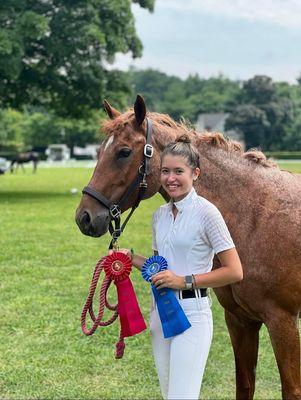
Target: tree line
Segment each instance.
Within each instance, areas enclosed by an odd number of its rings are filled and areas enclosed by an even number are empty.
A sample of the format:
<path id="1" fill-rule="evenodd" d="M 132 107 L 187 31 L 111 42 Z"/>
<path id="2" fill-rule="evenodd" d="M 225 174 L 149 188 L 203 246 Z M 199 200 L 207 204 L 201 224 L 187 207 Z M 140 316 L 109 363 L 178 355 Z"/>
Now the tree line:
<path id="1" fill-rule="evenodd" d="M 234 129 L 242 133 L 247 147 L 259 147 L 264 150 L 301 150 L 301 78 L 294 84 L 274 82 L 268 76 L 256 76 L 244 82 L 232 80 L 222 75 L 205 79 L 196 74 L 183 79 L 150 69 L 140 70 L 132 68 L 126 73 L 109 67 L 118 52 L 131 53 L 134 58 L 141 56 L 143 46 L 136 33 L 134 18 L 131 9 L 132 2 L 153 12 L 155 0 L 134 0 L 130 1 L 108 0 L 78 0 L 74 2 L 42 0 L 9 0 L 0 3 L 0 151 L 15 151 L 30 148 L 42 148 L 51 143 L 66 143 L 71 149 L 74 145 L 83 146 L 87 143 L 94 143 L 100 141 L 99 122 L 105 115 L 101 108 L 102 99 L 106 98 L 117 108 L 122 111 L 132 105 L 137 93 L 144 95 L 149 110 L 168 114 L 176 120 L 184 118 L 194 124 L 199 114 L 220 112 L 231 113 L 225 125 L 227 129 Z"/>
<path id="2" fill-rule="evenodd" d="M 167 113 L 177 120 L 183 117 L 194 124 L 201 113 L 231 113 L 226 122 L 226 130 L 234 129 L 242 134 L 247 148 L 258 147 L 266 151 L 287 150 L 294 151 L 301 150 L 301 77 L 295 85 L 284 82 L 274 82 L 269 76 L 259 75 L 245 81 L 233 81 L 222 75 L 206 79 L 196 75 L 192 75 L 183 80 L 177 77 L 172 77 L 154 70 L 147 70 L 141 71 L 131 70 L 129 74 L 131 83 L 135 91 L 144 94 L 150 108 L 159 112 Z"/>
<path id="3" fill-rule="evenodd" d="M 294 84 L 274 82 L 268 76 L 256 76 L 244 82 L 233 81 L 223 76 L 204 79 L 195 74 L 183 79 L 154 70 L 138 70 L 132 69 L 128 72 L 114 71 L 115 86 L 122 84 L 123 89 L 107 91 L 104 96 L 116 107 L 123 111 L 133 103 L 136 93 L 142 94 L 145 98 L 149 110 L 168 114 L 177 121 L 183 118 L 192 124 L 196 123 L 197 118 L 200 113 L 215 113 L 220 112 L 231 113 L 226 122 L 226 129 L 233 129 L 242 133 L 247 148 L 258 147 L 266 151 L 288 150 L 293 151 L 301 151 L 301 82 Z M 0 149 L 11 150 L 25 148 L 42 148 L 51 143 L 65 143 L 72 148 L 74 145 L 83 146 L 87 143 L 95 143 L 101 140 L 101 134 L 99 130 L 100 120 L 106 116 L 101 108 L 101 98 L 99 97 L 98 109 L 92 109 L 84 116 L 77 118 L 67 115 L 63 116 L 48 108 L 40 106 L 27 106 L 20 110 L 9 108 L 0 110 Z"/>

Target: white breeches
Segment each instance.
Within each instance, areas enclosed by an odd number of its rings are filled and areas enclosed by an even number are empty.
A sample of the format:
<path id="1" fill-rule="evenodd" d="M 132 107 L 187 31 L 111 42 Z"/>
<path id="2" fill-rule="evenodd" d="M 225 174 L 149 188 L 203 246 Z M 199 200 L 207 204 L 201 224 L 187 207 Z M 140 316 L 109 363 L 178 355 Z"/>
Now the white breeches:
<path id="1" fill-rule="evenodd" d="M 187 317 L 191 324 L 191 327 L 181 334 L 169 339 L 164 339 L 160 320 L 157 309 L 153 305 L 150 317 L 150 329 L 155 363 L 159 378 L 161 392 L 164 399 L 173 400 L 178 400 L 187 399 L 191 400 L 198 399 L 200 394 L 202 379 L 212 339 L 213 329 L 212 315 L 208 297 L 185 299 L 179 301 Z"/>

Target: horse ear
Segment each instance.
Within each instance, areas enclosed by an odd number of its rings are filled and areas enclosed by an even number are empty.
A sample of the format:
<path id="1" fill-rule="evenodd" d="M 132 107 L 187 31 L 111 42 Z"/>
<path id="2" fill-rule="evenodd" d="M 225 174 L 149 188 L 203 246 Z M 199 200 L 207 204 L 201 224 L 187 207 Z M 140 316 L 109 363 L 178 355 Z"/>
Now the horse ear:
<path id="1" fill-rule="evenodd" d="M 139 95 L 138 94 L 134 105 L 134 110 L 137 124 L 139 125 L 137 126 L 141 126 L 145 118 L 146 114 L 146 106 L 143 97 Z"/>
<path id="2" fill-rule="evenodd" d="M 118 117 L 121 113 L 110 105 L 107 100 L 104 100 L 103 105 L 105 110 L 107 114 L 110 119 L 114 119 Z"/>

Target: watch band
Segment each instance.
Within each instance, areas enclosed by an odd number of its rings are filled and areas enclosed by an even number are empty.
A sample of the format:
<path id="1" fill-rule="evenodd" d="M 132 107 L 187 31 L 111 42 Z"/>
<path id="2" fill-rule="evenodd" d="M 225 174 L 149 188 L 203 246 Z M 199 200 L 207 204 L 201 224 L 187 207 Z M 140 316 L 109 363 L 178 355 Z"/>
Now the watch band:
<path id="1" fill-rule="evenodd" d="M 197 286 L 194 274 L 192 274 L 193 282 L 193 287 L 192 285 L 193 289 L 197 289 Z"/>

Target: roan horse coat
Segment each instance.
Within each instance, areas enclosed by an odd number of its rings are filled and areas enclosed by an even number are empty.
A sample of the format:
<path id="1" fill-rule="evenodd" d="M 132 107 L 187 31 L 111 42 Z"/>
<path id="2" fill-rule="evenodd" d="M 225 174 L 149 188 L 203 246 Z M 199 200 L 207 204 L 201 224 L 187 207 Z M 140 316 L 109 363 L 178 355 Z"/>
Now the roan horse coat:
<path id="1" fill-rule="evenodd" d="M 298 324 L 301 301 L 301 177 L 282 170 L 267 160 L 261 152 L 251 151 L 244 153 L 237 143 L 227 140 L 219 133 L 203 134 L 188 130 L 184 125 L 177 124 L 167 116 L 153 113 L 147 113 L 153 124 L 153 132 L 152 143 L 155 151 L 151 161 L 151 172 L 147 179 L 148 187 L 145 199 L 159 191 L 167 201 L 167 195 L 160 186 L 160 153 L 166 144 L 184 132 L 189 134 L 200 153 L 201 167 L 201 174 L 195 186 L 198 193 L 216 205 L 223 215 L 237 248 L 244 270 L 244 279 L 240 282 L 223 287 L 214 289 L 220 303 L 225 308 L 225 316 L 234 351 L 236 367 L 236 399 L 252 399 L 254 394 L 259 334 L 260 326 L 264 323 L 268 329 L 278 366 L 282 385 L 282 395 L 284 399 L 301 399 L 300 372 L 300 344 Z M 108 138 L 100 149 L 99 158 L 89 185 L 112 202 L 117 202 L 135 177 L 142 159 L 143 150 L 145 143 L 145 126 L 146 108 L 142 98 L 138 95 L 134 109 L 122 114 L 105 102 L 105 108 L 110 119 L 102 127 Z M 77 211 L 75 220 L 83 233 L 92 236 L 100 236 L 107 231 L 110 218 L 107 210 L 89 196 L 83 195 Z M 122 209 L 125 210 L 135 203 L 136 192 Z M 214 259 L 214 269 L 219 267 L 218 260 Z"/>

